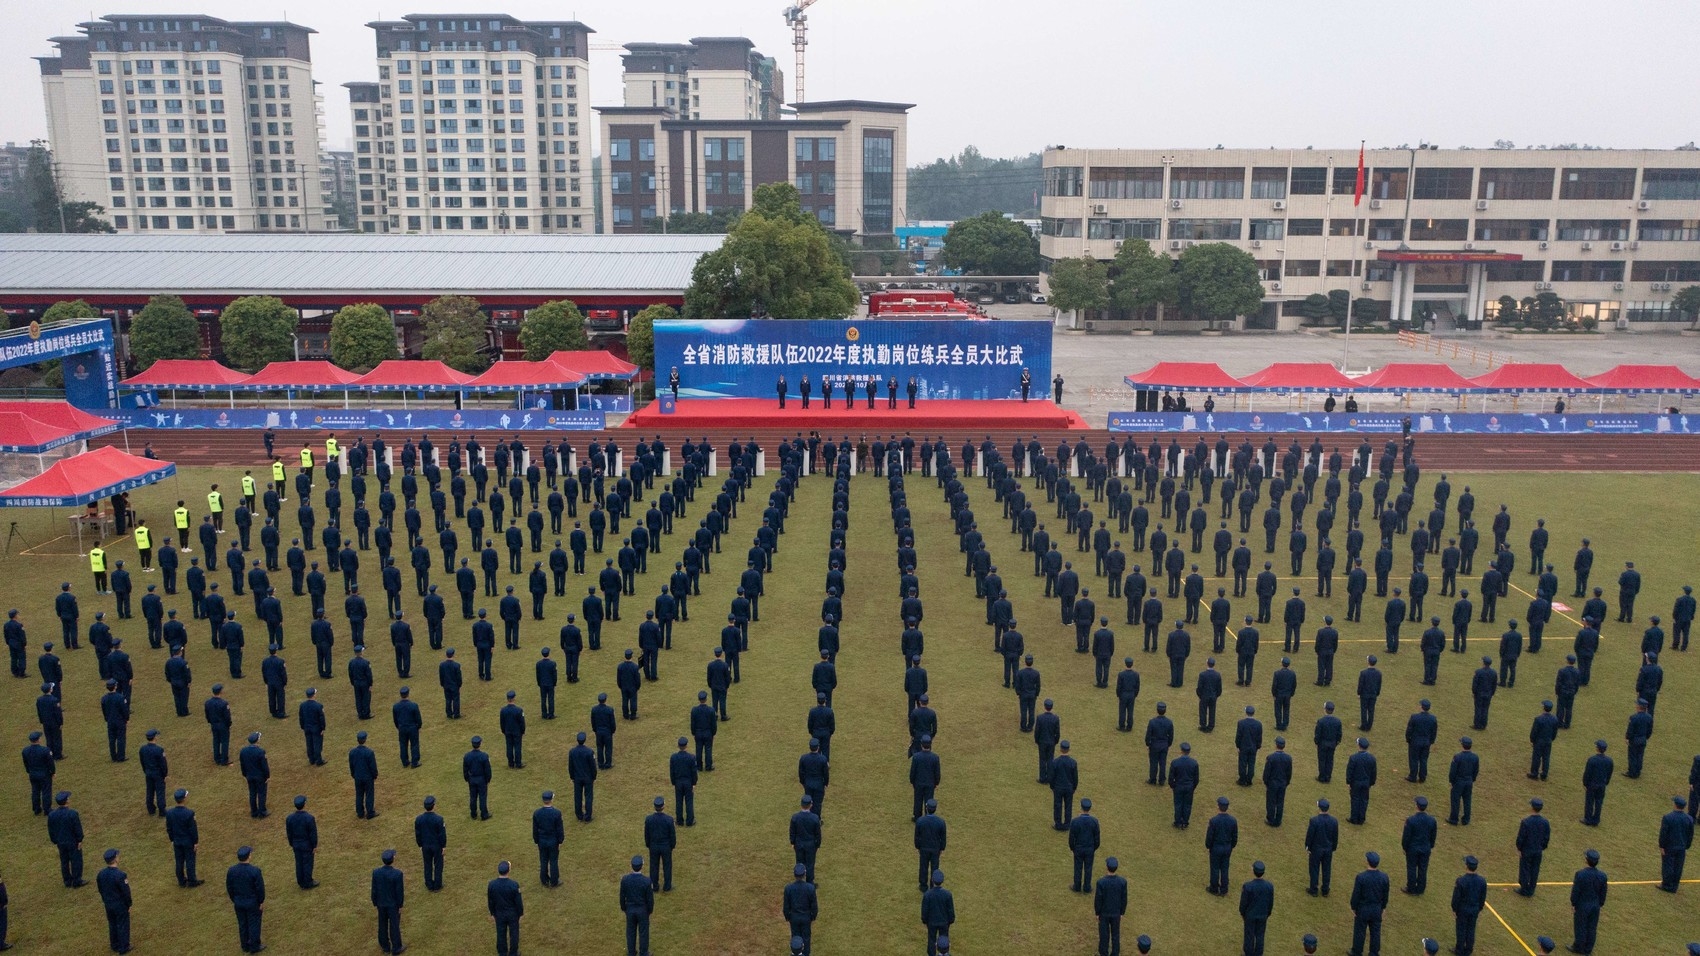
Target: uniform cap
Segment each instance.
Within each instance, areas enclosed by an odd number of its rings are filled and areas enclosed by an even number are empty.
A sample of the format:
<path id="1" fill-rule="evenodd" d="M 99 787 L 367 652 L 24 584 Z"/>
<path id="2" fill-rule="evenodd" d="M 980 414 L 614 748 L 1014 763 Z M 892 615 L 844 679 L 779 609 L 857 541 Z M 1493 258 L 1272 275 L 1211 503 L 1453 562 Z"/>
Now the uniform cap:
<path id="1" fill-rule="evenodd" d="M 1106 863 L 1107 869 L 1113 872 L 1119 867 L 1119 860 L 1114 856 L 1107 858 Z"/>
<path id="2" fill-rule="evenodd" d="M 1557 945 L 1555 941 L 1551 938 L 1543 935 L 1538 937 L 1536 941 L 1538 946 L 1547 952 L 1551 952 L 1555 950 Z"/>
<path id="3" fill-rule="evenodd" d="M 1320 798 L 1317 802 L 1318 809 L 1327 810 L 1330 808 L 1330 801 L 1326 798 Z"/>
<path id="4" fill-rule="evenodd" d="M 1183 753 L 1190 753 L 1192 748 L 1189 742 L 1181 742 L 1180 748 Z"/>
<path id="5" fill-rule="evenodd" d="M 250 744 L 257 743 L 261 736 L 261 732 L 256 731 L 249 734 L 247 739 Z"/>
<path id="6" fill-rule="evenodd" d="M 1424 951 L 1429 954 L 1437 954 L 1440 949 L 1440 944 L 1434 938 L 1424 938 L 1423 943 Z"/>
<path id="7" fill-rule="evenodd" d="M 1223 796 L 1219 796 L 1216 801 L 1218 808 L 1227 808 L 1229 805 L 1229 801 L 1227 797 Z"/>
<path id="8" fill-rule="evenodd" d="M 1425 809 L 1429 804 L 1428 797 L 1419 795 L 1415 799 L 1416 806 L 1420 809 Z"/>
<path id="9" fill-rule="evenodd" d="M 188 794 L 188 789 L 180 788 L 175 790 L 173 796 L 175 800 L 183 800 L 187 798 Z"/>
<path id="10" fill-rule="evenodd" d="M 382 861 L 386 864 L 393 863 L 397 852 L 393 849 L 386 849 L 382 851 L 381 856 Z"/>
<path id="11" fill-rule="evenodd" d="M 653 802 L 656 807 L 661 807 L 665 805 L 665 798 L 661 796 L 655 797 Z"/>
<path id="12" fill-rule="evenodd" d="M 482 745 L 482 737 L 476 735 L 471 738 L 471 744 L 476 747 Z"/>
<path id="13" fill-rule="evenodd" d="M 103 854 L 103 860 L 108 863 L 115 861 L 119 855 L 119 851 L 114 848 L 107 848 Z"/>
<path id="14" fill-rule="evenodd" d="M 942 870 L 935 869 L 932 874 L 932 881 L 935 885 L 944 883 L 945 876 Z"/>
<path id="15" fill-rule="evenodd" d="M 1252 868 L 1255 875 L 1262 876 L 1266 869 L 1265 863 L 1260 860 L 1258 861 L 1254 861 Z"/>
<path id="16" fill-rule="evenodd" d="M 1368 851 L 1365 856 L 1366 862 L 1371 866 L 1378 866 L 1381 859 L 1379 854 L 1375 851 Z"/>
<path id="17" fill-rule="evenodd" d="M 499 863 L 497 868 L 498 874 L 505 875 L 509 872 L 511 867 L 509 862 L 504 860 Z"/>
<path id="18" fill-rule="evenodd" d="M 797 863 L 794 867 L 793 874 L 797 877 L 802 877 L 806 875 L 807 871 L 807 867 L 802 863 Z M 794 937 L 794 949 L 800 942 L 800 937 Z"/>
<path id="19" fill-rule="evenodd" d="M 1535 797 L 1530 799 L 1529 803 L 1532 808 L 1538 810 L 1544 807 L 1544 802 L 1540 797 Z"/>
<path id="20" fill-rule="evenodd" d="M 631 866 L 633 870 L 641 870 L 644 861 L 642 856 L 634 856 L 631 860 Z"/>
<path id="21" fill-rule="evenodd" d="M 1584 856 L 1585 860 L 1590 864 L 1596 864 L 1600 859 L 1600 854 L 1597 850 L 1590 848 L 1585 851 Z"/>
<path id="22" fill-rule="evenodd" d="M 1083 810 L 1090 810 L 1093 802 L 1088 798 L 1084 798 L 1079 802 Z M 933 803 L 929 800 L 929 804 Z"/>

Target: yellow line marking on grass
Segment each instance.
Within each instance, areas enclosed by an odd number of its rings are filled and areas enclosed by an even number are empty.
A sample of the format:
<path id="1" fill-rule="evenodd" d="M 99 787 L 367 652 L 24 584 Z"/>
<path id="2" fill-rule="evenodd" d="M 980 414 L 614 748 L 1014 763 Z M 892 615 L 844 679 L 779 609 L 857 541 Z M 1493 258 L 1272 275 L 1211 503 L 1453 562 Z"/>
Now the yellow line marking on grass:
<path id="1" fill-rule="evenodd" d="M 1510 925 L 1491 904 L 1484 901 L 1484 906 L 1516 941 L 1529 956 L 1538 956 L 1529 945 Z"/>

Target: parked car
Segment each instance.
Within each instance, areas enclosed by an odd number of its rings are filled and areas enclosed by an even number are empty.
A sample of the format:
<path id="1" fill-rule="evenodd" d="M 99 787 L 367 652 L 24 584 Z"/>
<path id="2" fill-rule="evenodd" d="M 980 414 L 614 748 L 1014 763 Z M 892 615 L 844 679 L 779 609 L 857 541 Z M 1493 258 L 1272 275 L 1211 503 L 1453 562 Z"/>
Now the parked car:
<path id="1" fill-rule="evenodd" d="M 978 296 L 977 301 L 980 304 L 995 304 L 997 300 L 994 295 L 987 293 Z"/>
<path id="2" fill-rule="evenodd" d="M 1019 297 L 1015 292 L 1005 293 L 1003 301 L 1007 304 L 1017 304 L 1019 301 Z"/>
<path id="3" fill-rule="evenodd" d="M 1047 304 L 1047 299 L 1045 295 L 1041 293 L 1032 293 L 1029 298 L 1030 302 L 1034 304 Z"/>

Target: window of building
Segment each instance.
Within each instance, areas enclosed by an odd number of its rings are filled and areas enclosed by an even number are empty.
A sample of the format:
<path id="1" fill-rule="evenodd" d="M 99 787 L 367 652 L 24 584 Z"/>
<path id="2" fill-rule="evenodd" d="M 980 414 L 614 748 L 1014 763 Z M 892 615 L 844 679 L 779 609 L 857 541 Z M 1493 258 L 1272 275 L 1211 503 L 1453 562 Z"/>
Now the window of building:
<path id="1" fill-rule="evenodd" d="M 891 232 L 893 224 L 894 134 L 891 130 L 864 130 L 863 137 L 862 176 L 863 180 L 862 211 L 862 231 L 866 233 L 885 234 Z"/>
<path id="2" fill-rule="evenodd" d="M 1475 225 L 1474 240 L 1483 242 L 1504 241 L 1543 241 L 1549 238 L 1549 221 L 1544 219 L 1527 220 L 1519 219 L 1477 219 Z"/>
<path id="3" fill-rule="evenodd" d="M 1488 282 L 1535 282 L 1544 280 L 1545 261 L 1525 261 L 1516 262 L 1494 262 L 1485 264 L 1485 274 Z"/>
<path id="4" fill-rule="evenodd" d="M 1347 166 L 1337 166 L 1333 168 L 1332 191 L 1333 195 L 1354 196 L 1356 192 L 1357 167 L 1353 165 Z M 1368 189 L 1368 184 L 1366 180 L 1366 194 Z M 1366 168 L 1366 178 L 1369 173 Z"/>
<path id="5" fill-rule="evenodd" d="M 1413 198 L 1423 200 L 1470 199 L 1475 170 L 1468 167 L 1443 168 L 1422 168 L 1416 170 L 1413 185 Z"/>
<path id="6" fill-rule="evenodd" d="M 1360 264 L 1358 260 L 1350 259 L 1326 260 L 1326 275 L 1332 277 L 1347 277 L 1359 274 Z"/>
<path id="7" fill-rule="evenodd" d="M 825 172 L 821 172 L 816 174 L 816 187 L 818 195 L 834 195 L 836 190 L 835 187 L 836 177 L 835 173 Z"/>
<path id="8" fill-rule="evenodd" d="M 1244 167 L 1201 167 L 1197 168 L 1176 168 L 1171 171 L 1169 198 L 1188 199 L 1240 199 L 1244 197 L 1245 171 Z"/>
<path id="9" fill-rule="evenodd" d="M 1506 168 L 1484 167 L 1481 172 L 1477 195 L 1478 199 L 1523 200 L 1547 201 L 1552 199 L 1554 172 L 1551 168 Z"/>
<path id="10" fill-rule="evenodd" d="M 794 148 L 795 160 L 799 162 L 809 162 L 814 160 L 814 138 L 800 137 L 794 140 Z"/>
<path id="11" fill-rule="evenodd" d="M 1410 239 L 1414 241 L 1422 240 L 1429 241 L 1465 241 L 1469 236 L 1469 221 L 1465 219 L 1413 219 L 1410 224 Z"/>
<path id="12" fill-rule="evenodd" d="M 1168 221 L 1169 238 L 1209 241 L 1237 240 L 1241 238 L 1242 221 L 1238 219 L 1172 219 Z"/>
<path id="13" fill-rule="evenodd" d="M 813 195 L 813 173 L 801 172 L 795 176 L 795 185 L 799 193 L 803 195 Z"/>
<path id="14" fill-rule="evenodd" d="M 653 161 L 655 158 L 655 142 L 653 138 L 643 138 L 638 140 L 638 158 L 642 161 Z"/>
<path id="15" fill-rule="evenodd" d="M 1562 241 L 1620 241 L 1629 239 L 1629 222 L 1625 220 L 1566 220 L 1562 219 L 1557 221 L 1557 238 Z"/>
<path id="16" fill-rule="evenodd" d="M 1091 170 L 1088 196 L 1095 199 L 1162 199 L 1162 186 L 1163 172 L 1160 167 L 1147 168 L 1133 167 L 1096 167 Z"/>
<path id="17" fill-rule="evenodd" d="M 1623 261 L 1585 260 L 1553 261 L 1550 282 L 1609 282 L 1623 281 L 1625 270 Z"/>
<path id="18" fill-rule="evenodd" d="M 1254 240 L 1280 240 L 1286 237 L 1286 221 L 1279 219 L 1251 219 L 1249 225 L 1249 231 L 1248 238 Z M 1281 183 L 1284 192 L 1285 184 L 1284 177 Z M 1257 198 L 1269 198 L 1267 197 L 1253 197 Z"/>
<path id="19" fill-rule="evenodd" d="M 1161 221 L 1157 219 L 1099 219 L 1095 218 L 1088 221 L 1088 238 L 1121 241 L 1133 239 L 1154 241 L 1161 239 Z"/>
<path id="20" fill-rule="evenodd" d="M 1621 169 L 1601 168 L 1565 168 L 1560 175 L 1560 199 L 1599 200 L 1627 200 L 1633 198 L 1636 170 L 1632 168 Z"/>
<path id="21" fill-rule="evenodd" d="M 631 159 L 631 153 L 632 143 L 630 139 L 610 139 L 609 144 L 609 156 L 612 161 L 627 161 Z"/>
<path id="22" fill-rule="evenodd" d="M 1327 187 L 1327 167 L 1295 167 L 1291 171 L 1289 194 L 1294 196 L 1305 195 L 1324 195 Z"/>
<path id="23" fill-rule="evenodd" d="M 1381 242 L 1402 241 L 1404 237 L 1404 223 L 1402 219 L 1372 219 L 1369 223 L 1368 239 Z"/>
<path id="24" fill-rule="evenodd" d="M 1295 218 L 1287 220 L 1286 231 L 1288 236 L 1301 237 L 1316 237 L 1324 235 L 1324 223 L 1322 219 Z"/>
<path id="25" fill-rule="evenodd" d="M 1643 173 L 1642 198 L 1649 200 L 1700 200 L 1700 169 L 1646 169 Z"/>
<path id="26" fill-rule="evenodd" d="M 1250 199 L 1286 199 L 1288 186 L 1288 170 L 1284 167 L 1256 167 L 1252 169 Z"/>
<path id="27" fill-rule="evenodd" d="M 1370 171 L 1367 194 L 1371 199 L 1388 200 L 1403 200 L 1407 198 L 1409 171 L 1401 166 L 1392 168 L 1376 168 Z"/>
<path id="28" fill-rule="evenodd" d="M 1285 278 L 1302 277 L 1320 277 L 1321 267 L 1320 260 L 1298 259 L 1286 259 L 1283 270 Z"/>
<path id="29" fill-rule="evenodd" d="M 1637 239 L 1644 241 L 1700 241 L 1700 220 L 1643 220 L 1638 223 Z"/>
<path id="30" fill-rule="evenodd" d="M 1041 219 L 1041 235 L 1066 238 L 1079 238 L 1081 234 L 1081 221 L 1076 218 L 1061 218 L 1047 217 Z"/>
<path id="31" fill-rule="evenodd" d="M 1678 282 L 1689 283 L 1700 282 L 1700 262 L 1692 261 L 1659 261 L 1643 260 L 1634 263 L 1631 275 L 1632 281 L 1643 282 Z"/>
<path id="32" fill-rule="evenodd" d="M 1362 226 L 1362 220 L 1352 219 L 1331 219 L 1328 224 L 1326 235 L 1336 237 L 1352 237 L 1360 234 Z"/>
<path id="33" fill-rule="evenodd" d="M 630 172 L 616 172 L 611 174 L 610 179 L 612 192 L 617 195 L 630 194 L 632 186 L 632 178 Z M 717 174 L 710 174 L 711 177 L 717 178 Z"/>
<path id="34" fill-rule="evenodd" d="M 1084 177 L 1082 167 L 1070 166 L 1068 167 L 1046 167 L 1045 172 L 1045 195 L 1056 197 L 1078 197 L 1082 195 Z"/>

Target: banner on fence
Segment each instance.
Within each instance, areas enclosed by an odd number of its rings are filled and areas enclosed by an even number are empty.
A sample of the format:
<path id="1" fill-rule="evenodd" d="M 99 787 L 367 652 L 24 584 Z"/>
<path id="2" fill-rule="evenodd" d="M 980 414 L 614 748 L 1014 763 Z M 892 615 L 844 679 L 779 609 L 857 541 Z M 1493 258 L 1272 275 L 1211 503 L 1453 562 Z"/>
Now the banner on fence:
<path id="1" fill-rule="evenodd" d="M 790 395 L 797 396 L 800 380 L 807 375 L 818 398 L 827 380 L 842 394 L 844 384 L 896 378 L 901 393 L 911 377 L 916 379 L 920 399 L 995 399 L 1019 397 L 1020 372 L 1026 367 L 1032 378 L 1034 395 L 1046 395 L 1051 375 L 1051 324 L 1045 321 L 856 319 L 852 320 L 680 320 L 657 323 L 655 330 L 655 368 L 660 382 L 676 367 L 680 374 L 681 398 L 775 397 L 777 380 L 784 375 Z"/>
<path id="2" fill-rule="evenodd" d="M 515 409 L 323 409 L 317 408 L 273 409 L 244 408 L 228 409 L 189 408 L 173 409 L 157 408 L 119 409 L 104 413 L 133 427 L 172 429 L 241 429 L 246 428 L 483 430 L 601 430 L 606 426 L 604 411 L 519 410 Z"/>
<path id="3" fill-rule="evenodd" d="M 1700 433 L 1700 417 L 1683 414 L 1588 414 L 1517 413 L 1503 414 L 1426 412 L 1414 414 L 1383 413 L 1179 412 L 1113 412 L 1108 415 L 1107 429 L 1116 432 L 1237 432 L 1400 433 L 1408 416 L 1413 433 L 1452 434 L 1569 434 L 1614 433 L 1633 434 Z"/>

